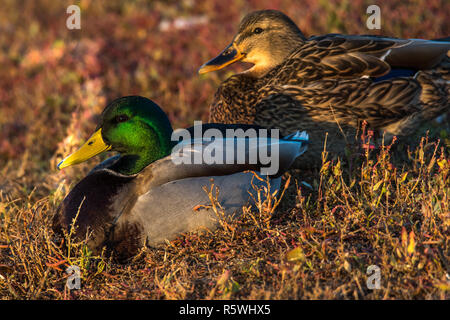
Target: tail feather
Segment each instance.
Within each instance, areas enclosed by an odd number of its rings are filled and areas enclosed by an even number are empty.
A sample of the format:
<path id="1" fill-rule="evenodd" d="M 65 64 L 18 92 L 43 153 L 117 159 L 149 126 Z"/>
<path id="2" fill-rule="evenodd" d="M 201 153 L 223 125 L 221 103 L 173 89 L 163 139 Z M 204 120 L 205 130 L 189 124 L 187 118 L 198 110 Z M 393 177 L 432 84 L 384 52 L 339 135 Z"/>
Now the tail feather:
<path id="1" fill-rule="evenodd" d="M 443 68 L 441 69 L 437 69 L 418 72 L 417 79 L 421 85 L 422 90 L 420 99 L 423 105 L 422 114 L 422 118 L 425 120 L 430 120 L 435 118 L 449 110 L 450 100 L 449 101 L 450 93 L 450 69 Z"/>

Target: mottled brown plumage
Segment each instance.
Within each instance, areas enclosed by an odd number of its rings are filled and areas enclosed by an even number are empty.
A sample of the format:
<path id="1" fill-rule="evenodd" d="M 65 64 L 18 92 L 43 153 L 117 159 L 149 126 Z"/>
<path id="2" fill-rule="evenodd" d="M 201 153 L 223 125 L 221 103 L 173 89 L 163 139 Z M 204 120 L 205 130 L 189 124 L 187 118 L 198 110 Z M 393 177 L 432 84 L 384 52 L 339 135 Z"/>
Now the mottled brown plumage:
<path id="1" fill-rule="evenodd" d="M 221 55 L 202 66 L 201 73 L 219 69 L 228 64 L 222 62 L 234 54 L 242 61 L 254 63 L 253 67 L 243 73 L 232 76 L 223 82 L 217 91 L 210 109 L 210 122 L 249 123 L 271 128 L 280 128 L 283 135 L 300 129 L 309 132 L 312 143 L 308 151 L 301 160 L 308 165 L 319 163 L 324 140 L 327 132 L 327 149 L 333 153 L 342 154 L 348 141 L 355 136 L 361 122 L 365 119 L 371 128 L 392 135 L 408 135 L 424 122 L 438 116 L 448 110 L 450 89 L 450 60 L 447 55 L 450 48 L 450 41 L 410 40 L 369 36 L 356 36 L 333 34 L 312 37 L 307 39 L 289 18 L 280 12 L 271 10 L 252 12 L 244 18 L 233 41 Z M 403 74 L 396 75 L 399 70 Z"/>

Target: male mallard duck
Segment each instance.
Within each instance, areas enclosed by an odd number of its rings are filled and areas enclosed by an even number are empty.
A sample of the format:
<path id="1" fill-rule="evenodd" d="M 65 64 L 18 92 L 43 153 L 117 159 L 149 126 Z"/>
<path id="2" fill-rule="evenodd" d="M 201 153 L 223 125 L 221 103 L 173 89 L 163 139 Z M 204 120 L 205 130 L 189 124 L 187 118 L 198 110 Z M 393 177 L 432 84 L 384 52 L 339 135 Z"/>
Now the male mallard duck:
<path id="1" fill-rule="evenodd" d="M 204 64 L 199 70 L 200 74 L 220 69 L 237 61 L 253 63 L 253 67 L 224 81 L 217 91 L 210 109 L 210 122 L 256 124 L 268 128 L 279 128 L 284 135 L 302 128 L 309 133 L 311 140 L 317 143 L 309 145 L 308 152 L 302 159 L 302 164 L 319 164 L 324 138 L 327 131 L 327 150 L 339 154 L 344 152 L 348 137 L 356 137 L 358 128 L 363 119 L 368 122 L 369 128 L 388 133 L 387 137 L 394 135 L 406 135 L 412 132 L 424 121 L 435 118 L 448 109 L 450 90 L 450 60 L 447 55 L 450 45 L 449 38 L 437 41 L 414 39 L 407 40 L 374 36 L 363 36 L 331 34 L 306 38 L 294 22 L 283 13 L 273 10 L 263 10 L 248 14 L 241 22 L 237 33 L 228 47 L 215 58 Z"/>
<path id="2" fill-rule="evenodd" d="M 203 228 L 214 229 L 217 225 L 217 218 L 211 209 L 206 208 L 195 211 L 194 207 L 211 204 L 203 186 L 210 188 L 212 184 L 219 189 L 218 200 L 224 208 L 225 216 L 239 215 L 242 206 L 247 205 L 251 196 L 256 192 L 252 185 L 260 187 L 268 183 L 256 178 L 250 170 L 261 171 L 269 165 L 268 160 L 274 160 L 279 169 L 269 173 L 272 192 L 279 188 L 281 174 L 286 171 L 295 159 L 306 150 L 308 135 L 304 132 L 278 139 L 273 134 L 264 140 L 249 136 L 252 132 L 261 134 L 256 126 L 208 124 L 174 132 L 165 113 L 151 100 L 136 95 L 116 99 L 104 109 L 100 122 L 95 132 L 82 147 L 59 163 L 59 169 L 82 162 L 104 151 L 118 151 L 120 155 L 108 159 L 96 167 L 70 191 L 56 212 L 53 222 L 55 232 L 70 231 L 75 218 L 75 236 L 80 239 L 84 238 L 87 232 L 92 232 L 88 245 L 94 252 L 98 252 L 104 247 L 114 251 L 116 258 L 125 259 L 135 254 L 143 244 L 155 245 L 174 238 L 181 233 Z M 206 159 L 206 154 L 198 161 L 194 161 L 199 153 L 214 144 L 218 146 L 213 156 L 218 156 L 221 146 L 225 146 L 223 157 L 214 162 Z M 263 158 L 263 153 L 253 153 L 257 158 L 252 159 L 252 151 L 266 151 L 278 152 L 279 157 Z M 230 140 L 237 141 L 242 138 L 245 144 L 233 144 L 228 148 Z M 227 140 L 230 129 L 235 136 Z M 189 133 L 186 139 L 178 143 L 180 137 L 185 137 Z M 225 138 L 220 138 L 220 133 L 226 133 Z M 239 133 L 247 136 L 239 138 Z"/>

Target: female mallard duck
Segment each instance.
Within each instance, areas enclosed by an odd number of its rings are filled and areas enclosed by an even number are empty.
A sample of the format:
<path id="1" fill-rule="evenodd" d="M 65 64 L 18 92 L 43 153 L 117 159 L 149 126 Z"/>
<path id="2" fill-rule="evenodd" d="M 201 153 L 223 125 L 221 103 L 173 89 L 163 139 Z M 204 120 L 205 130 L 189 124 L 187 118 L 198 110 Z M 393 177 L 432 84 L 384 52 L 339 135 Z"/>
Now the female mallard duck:
<path id="1" fill-rule="evenodd" d="M 75 236 L 83 240 L 87 232 L 92 233 L 87 244 L 95 253 L 105 247 L 113 252 L 120 259 L 125 259 L 135 254 L 143 244 L 155 245 L 172 239 L 181 233 L 203 228 L 214 229 L 217 225 L 217 218 L 211 209 L 205 208 L 194 211 L 195 207 L 211 203 L 203 187 L 213 185 L 219 189 L 218 201 L 223 205 L 225 216 L 239 215 L 242 206 L 249 204 L 250 194 L 255 195 L 254 186 L 259 187 L 268 182 L 254 178 L 254 174 L 247 170 L 263 170 L 268 163 L 267 158 L 261 159 L 261 153 L 256 153 L 257 159 L 250 160 L 252 150 L 278 151 L 278 156 L 269 159 L 277 162 L 278 170 L 269 173 L 272 192 L 279 188 L 281 174 L 286 171 L 295 159 L 306 150 L 308 136 L 305 132 L 278 139 L 271 135 L 255 144 L 250 135 L 256 126 L 209 124 L 195 126 L 184 131 L 173 131 L 166 114 L 154 103 L 148 99 L 137 96 L 119 98 L 109 104 L 102 113 L 100 122 L 95 132 L 82 147 L 59 163 L 59 169 L 82 162 L 104 151 L 117 151 L 121 155 L 110 158 L 96 167 L 70 191 L 58 209 L 53 220 L 54 229 L 58 232 L 71 230 L 73 221 L 75 221 Z M 221 151 L 220 146 L 225 146 L 222 158 L 215 162 L 202 158 L 198 161 L 182 161 L 195 159 L 199 152 L 210 147 L 213 142 L 218 146 L 215 152 Z M 222 138 L 217 134 L 225 131 L 228 135 L 230 129 L 248 135 L 242 138 L 237 134 L 232 137 L 233 142 L 243 138 L 242 150 L 235 144 L 228 148 L 230 139 Z M 179 137 L 185 137 L 185 132 L 194 133 L 194 139 L 188 137 L 179 143 Z"/>
<path id="2" fill-rule="evenodd" d="M 312 141 L 323 142 L 327 131 L 327 150 L 338 154 L 344 152 L 348 137 L 354 137 L 361 122 L 366 119 L 370 128 L 393 135 L 406 135 L 415 130 L 420 123 L 436 117 L 448 109 L 450 90 L 450 60 L 447 55 L 450 45 L 449 38 L 441 41 L 396 39 L 373 36 L 355 36 L 335 34 L 306 38 L 293 21 L 281 12 L 270 10 L 252 12 L 243 19 L 232 42 L 220 55 L 206 63 L 198 70 L 201 74 L 222 68 L 238 60 L 254 64 L 248 71 L 232 76 L 220 85 L 210 109 L 210 122 L 256 124 L 268 128 L 279 128 L 284 135 L 302 128 L 308 132 Z M 322 143 L 309 145 L 308 153 L 301 159 L 303 164 L 320 164 Z"/>

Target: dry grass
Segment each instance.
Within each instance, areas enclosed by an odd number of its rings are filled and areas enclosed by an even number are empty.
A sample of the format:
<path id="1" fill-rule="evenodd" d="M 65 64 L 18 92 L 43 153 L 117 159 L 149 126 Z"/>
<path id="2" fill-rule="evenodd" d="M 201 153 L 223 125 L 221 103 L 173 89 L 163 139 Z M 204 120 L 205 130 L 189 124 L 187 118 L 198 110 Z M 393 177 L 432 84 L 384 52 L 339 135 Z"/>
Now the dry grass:
<path id="1" fill-rule="evenodd" d="M 51 232 L 50 219 L 56 207 L 74 184 L 94 165 L 94 161 L 60 172 L 54 168 L 58 160 L 75 148 L 93 131 L 96 118 L 106 102 L 123 95 L 138 94 L 151 98 L 160 104 L 169 115 L 175 127 L 189 126 L 196 119 L 208 119 L 207 107 L 218 84 L 239 66 L 201 78 L 195 74 L 198 66 L 219 52 L 230 40 L 242 15 L 250 10 L 269 7 L 281 9 L 290 15 L 308 35 L 329 32 L 366 33 L 364 18 L 367 1 L 268 1 L 198 2 L 123 2 L 79 1 L 82 11 L 82 31 L 70 31 L 65 28 L 65 9 L 69 3 L 40 0 L 17 2 L 3 1 L 0 13 L 0 267 L 0 298 L 9 299 L 318 299 L 448 299 L 450 286 L 448 275 L 450 213 L 449 206 L 449 185 L 448 130 L 433 129 L 433 139 L 416 137 L 417 142 L 410 150 L 398 144 L 362 154 L 350 149 L 346 160 L 328 159 L 326 151 L 320 171 L 302 172 L 294 170 L 285 176 L 286 190 L 280 202 L 273 198 L 258 204 L 256 210 L 243 209 L 245 214 L 237 221 L 223 221 L 218 231 L 201 234 L 187 234 L 159 248 L 146 249 L 129 264 L 119 265 L 104 257 L 93 257 L 84 244 L 58 238 Z M 381 2 L 383 22 L 381 33 L 394 36 L 431 38 L 449 35 L 449 3 L 443 0 L 424 1 Z M 191 16 L 206 16 L 209 22 L 185 29 L 161 28 L 161 22 Z M 65 285 L 68 276 L 64 270 L 73 263 L 81 268 L 82 289 L 69 291 Z M 371 290 L 366 287 L 366 268 L 377 264 L 381 270 L 381 289 Z M 211 198 L 219 216 L 221 206 Z M 359 139 L 365 140 L 372 138 L 364 133 Z"/>

